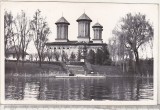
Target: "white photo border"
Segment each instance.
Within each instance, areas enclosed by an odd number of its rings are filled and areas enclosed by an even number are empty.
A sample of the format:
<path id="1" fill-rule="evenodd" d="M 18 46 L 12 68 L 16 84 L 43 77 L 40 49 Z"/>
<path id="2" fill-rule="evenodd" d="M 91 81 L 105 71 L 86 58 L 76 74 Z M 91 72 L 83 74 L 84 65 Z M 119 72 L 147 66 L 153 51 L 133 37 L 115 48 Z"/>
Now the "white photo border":
<path id="1" fill-rule="evenodd" d="M 160 10 L 159 6 L 159 2 L 157 1 L 146 0 L 146 1 L 133 0 L 127 1 L 129 0 L 114 0 L 114 2 L 111 1 L 113 0 L 99 0 L 101 1 L 95 0 L 90 1 L 88 0 L 66 0 L 68 1 L 62 0 L 58 0 L 54 1 L 54 0 L 47 1 L 43 1 L 39 0 L 33 1 L 30 0 L 26 2 L 72 2 L 78 3 L 82 2 L 87 3 L 110 3 L 129 4 L 157 4 L 158 6 L 158 21 L 157 28 L 154 28 L 156 33 L 154 33 L 153 53 L 154 59 L 154 76 L 153 80 L 154 84 L 154 93 L 153 100 L 151 101 L 55 101 L 57 100 L 49 101 L 19 101 L 5 100 L 5 74 L 4 65 L 5 67 L 4 60 L 4 25 L 3 27 L 4 21 L 4 16 L 3 18 L 4 12 L 4 7 L 3 3 L 7 1 L 1 1 L 1 8 L 0 13 L 1 17 L 0 22 L 1 26 L 0 35 L 1 36 L 0 39 L 0 75 L 1 80 L 0 85 L 1 90 L 0 97 L 1 104 L 32 104 L 51 105 L 156 105 L 158 100 L 158 98 L 157 97 L 160 99 L 160 96 L 158 96 L 157 95 L 158 85 L 158 78 L 160 75 L 158 77 L 159 68 L 160 68 L 159 63 L 159 46 L 158 42 L 160 42 L 159 35 L 159 30 L 160 32 L 159 25 L 159 10 Z M 19 0 L 15 0 L 17 1 L 11 0 L 7 2 L 25 2 L 27 1 Z"/>

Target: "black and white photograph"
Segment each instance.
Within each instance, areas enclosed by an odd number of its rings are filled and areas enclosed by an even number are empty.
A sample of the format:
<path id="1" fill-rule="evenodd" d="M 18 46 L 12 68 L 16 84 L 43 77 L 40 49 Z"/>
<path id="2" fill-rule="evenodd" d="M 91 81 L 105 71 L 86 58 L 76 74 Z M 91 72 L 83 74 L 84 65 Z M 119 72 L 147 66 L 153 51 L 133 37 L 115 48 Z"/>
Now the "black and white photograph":
<path id="1" fill-rule="evenodd" d="M 133 3 L 135 4 L 128 3 L 82 2 L 57 2 L 2 2 L 1 13 L 1 32 L 2 30 L 1 39 L 1 57 L 3 61 L 1 68 L 3 68 L 2 81 L 2 99 L 4 103 L 11 102 L 27 104 L 46 104 L 62 102 L 66 103 L 69 102 L 76 104 L 82 103 L 87 104 L 104 105 L 121 104 L 157 104 L 157 87 L 157 83 L 158 30 L 158 4 Z"/>

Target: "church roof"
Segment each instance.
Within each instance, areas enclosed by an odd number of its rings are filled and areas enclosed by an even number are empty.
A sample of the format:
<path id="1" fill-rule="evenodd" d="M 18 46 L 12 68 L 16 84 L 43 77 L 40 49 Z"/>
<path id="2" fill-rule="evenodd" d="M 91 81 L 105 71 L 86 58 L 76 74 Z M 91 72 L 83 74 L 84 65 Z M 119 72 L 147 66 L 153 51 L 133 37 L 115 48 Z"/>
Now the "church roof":
<path id="1" fill-rule="evenodd" d="M 84 21 L 82 20 L 87 21 L 88 21 L 92 22 L 92 20 L 84 13 L 77 19 L 77 23 L 79 21 Z"/>
<path id="2" fill-rule="evenodd" d="M 66 24 L 70 25 L 70 23 L 63 17 L 62 17 L 54 24 Z"/>
<path id="3" fill-rule="evenodd" d="M 98 23 L 96 23 L 92 26 L 93 28 L 98 27 L 103 28 L 103 26 L 97 22 Z"/>
<path id="4" fill-rule="evenodd" d="M 84 45 L 93 46 L 91 45 L 97 46 L 102 45 L 100 46 L 104 45 L 108 45 L 105 43 L 93 43 L 93 41 L 91 41 L 88 43 L 75 41 L 70 41 L 66 42 L 49 42 L 45 44 L 48 46 L 59 45 L 57 46 L 62 45 L 71 45 L 69 46 L 76 45 Z"/>

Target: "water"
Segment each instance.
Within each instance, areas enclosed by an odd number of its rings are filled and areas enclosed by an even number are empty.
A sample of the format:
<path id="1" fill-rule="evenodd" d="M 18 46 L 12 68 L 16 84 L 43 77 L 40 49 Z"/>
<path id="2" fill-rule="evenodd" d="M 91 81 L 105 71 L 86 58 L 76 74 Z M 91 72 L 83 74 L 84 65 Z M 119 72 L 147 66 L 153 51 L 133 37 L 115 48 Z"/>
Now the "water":
<path id="1" fill-rule="evenodd" d="M 5 96 L 6 100 L 93 100 L 91 99 L 98 100 L 153 100 L 153 79 L 151 78 L 121 78 L 69 78 L 24 78 L 6 77 L 5 82 L 6 83 L 5 90 Z"/>

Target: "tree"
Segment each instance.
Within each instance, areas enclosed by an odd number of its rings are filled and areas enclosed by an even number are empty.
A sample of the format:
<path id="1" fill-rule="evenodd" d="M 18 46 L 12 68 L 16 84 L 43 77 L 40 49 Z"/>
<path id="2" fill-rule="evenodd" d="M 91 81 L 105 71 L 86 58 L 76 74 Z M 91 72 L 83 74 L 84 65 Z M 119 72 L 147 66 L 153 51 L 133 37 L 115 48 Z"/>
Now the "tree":
<path id="1" fill-rule="evenodd" d="M 111 58 L 113 62 L 117 65 L 117 58 L 118 56 L 117 54 L 118 50 L 117 52 L 118 48 L 118 45 L 117 40 L 118 42 L 117 37 L 113 36 L 113 37 L 109 39 L 108 47 L 110 55 Z"/>
<path id="2" fill-rule="evenodd" d="M 55 51 L 54 54 L 54 58 L 57 60 L 55 61 L 59 61 L 60 53 Z"/>
<path id="3" fill-rule="evenodd" d="M 80 49 L 78 49 L 77 60 L 78 61 L 80 61 L 82 56 L 81 53 Z"/>
<path id="4" fill-rule="evenodd" d="M 14 35 L 14 31 L 13 33 L 14 29 L 13 26 L 14 28 L 13 23 L 14 25 L 14 19 L 12 13 L 10 12 L 5 11 L 4 18 L 4 40 L 5 54 L 6 56 L 6 52 L 10 47 L 14 46 L 12 44 L 12 38 Z"/>
<path id="5" fill-rule="evenodd" d="M 36 54 L 33 54 L 34 59 L 35 57 L 35 61 L 38 61 L 38 57 L 39 58 L 37 53 L 35 53 Z"/>
<path id="6" fill-rule="evenodd" d="M 31 41 L 31 37 L 30 30 L 29 22 L 24 11 L 22 9 L 21 14 L 17 14 L 17 16 L 15 20 L 16 34 L 17 39 L 12 40 L 14 41 L 14 44 L 18 44 L 16 46 L 18 47 L 14 49 L 16 49 L 16 53 L 18 56 L 19 58 L 21 54 L 22 60 L 23 62 L 24 60 L 25 56 L 28 46 L 29 42 Z M 21 63 L 23 64 L 25 63 Z"/>
<path id="7" fill-rule="evenodd" d="M 43 53 L 41 57 L 41 61 L 45 61 L 47 59 L 45 58 L 49 58 L 48 57 L 47 47 L 45 45 Z"/>
<path id="8" fill-rule="evenodd" d="M 101 65 L 103 64 L 103 51 L 101 49 L 97 49 L 97 51 L 95 57 L 95 63 Z"/>
<path id="9" fill-rule="evenodd" d="M 47 56 L 49 63 L 53 57 L 53 53 L 51 48 L 47 48 L 46 54 L 46 58 Z"/>
<path id="10" fill-rule="evenodd" d="M 41 67 L 42 58 L 44 53 L 45 45 L 48 40 L 47 38 L 50 33 L 50 28 L 49 28 L 47 23 L 43 17 L 41 15 L 41 11 L 39 10 L 37 10 L 34 15 L 33 20 L 31 22 L 31 27 L 33 34 L 33 38 L 35 46 L 36 47 L 39 58 L 39 66 Z"/>
<path id="11" fill-rule="evenodd" d="M 114 31 L 114 34 L 118 36 L 121 42 L 120 42 L 125 48 L 127 50 L 133 53 L 136 63 L 137 73 L 139 73 L 141 74 L 139 58 L 139 48 L 146 43 L 147 43 L 153 39 L 153 29 L 150 23 L 146 20 L 146 16 L 139 13 L 134 15 L 133 15 L 130 13 L 125 16 L 127 17 L 122 18 L 119 26 L 117 24 L 117 26 Z"/>
<path id="12" fill-rule="evenodd" d="M 72 51 L 70 58 L 71 61 L 75 61 L 76 56 Z"/>
<path id="13" fill-rule="evenodd" d="M 103 64 L 106 65 L 110 65 L 111 63 L 110 54 L 108 49 L 107 46 L 103 46 L 102 48 L 103 52 Z"/>
<path id="14" fill-rule="evenodd" d="M 88 54 L 87 57 L 87 61 L 92 64 L 96 63 L 95 62 L 95 52 L 91 49 Z"/>
<path id="15" fill-rule="evenodd" d="M 63 62 L 68 61 L 68 57 L 67 52 L 66 54 L 64 50 L 63 49 L 61 57 Z"/>
<path id="16" fill-rule="evenodd" d="M 29 60 L 32 61 L 33 61 L 33 54 L 30 54 L 29 56 Z"/>
<path id="17" fill-rule="evenodd" d="M 17 64 L 19 62 L 20 56 L 22 53 L 21 48 L 21 44 L 22 42 L 19 29 L 20 27 L 17 26 L 18 23 L 16 22 L 18 22 L 17 19 L 15 19 L 12 26 L 13 30 L 12 31 L 12 36 L 10 37 L 11 41 L 10 45 L 11 44 L 14 46 L 10 47 L 10 50 L 14 51 L 16 55 L 15 56 L 17 60 Z"/>
<path id="18" fill-rule="evenodd" d="M 113 30 L 114 35 L 113 37 L 109 39 L 108 47 L 112 63 L 114 62 L 115 65 L 118 65 L 122 68 L 123 72 L 123 73 L 127 71 L 128 71 L 126 67 L 125 68 L 126 63 L 128 63 L 128 58 L 130 62 L 131 60 L 132 61 L 133 59 L 132 54 L 126 47 L 125 49 L 124 43 L 123 36 L 119 36 L 121 35 L 117 33 L 118 34 L 115 34 L 115 30 Z M 130 64 L 132 63 L 129 63 L 129 65 Z"/>

